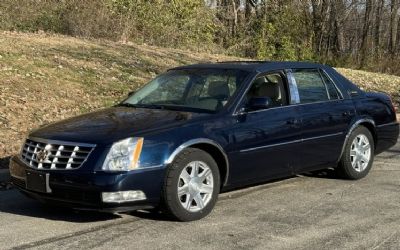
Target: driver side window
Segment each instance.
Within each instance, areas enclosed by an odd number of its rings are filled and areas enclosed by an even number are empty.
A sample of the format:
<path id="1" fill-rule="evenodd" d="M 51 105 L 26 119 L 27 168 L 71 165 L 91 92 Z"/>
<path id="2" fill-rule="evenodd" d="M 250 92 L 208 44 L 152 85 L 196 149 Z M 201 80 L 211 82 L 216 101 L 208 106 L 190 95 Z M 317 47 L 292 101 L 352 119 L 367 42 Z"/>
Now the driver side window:
<path id="1" fill-rule="evenodd" d="M 284 106 L 288 104 L 287 92 L 285 86 L 285 81 L 283 75 L 280 73 L 272 73 L 262 76 L 258 77 L 253 83 L 246 96 L 248 102 L 253 98 L 262 98 L 266 97 L 270 98 L 271 103 L 270 103 L 269 107 L 275 107 Z"/>

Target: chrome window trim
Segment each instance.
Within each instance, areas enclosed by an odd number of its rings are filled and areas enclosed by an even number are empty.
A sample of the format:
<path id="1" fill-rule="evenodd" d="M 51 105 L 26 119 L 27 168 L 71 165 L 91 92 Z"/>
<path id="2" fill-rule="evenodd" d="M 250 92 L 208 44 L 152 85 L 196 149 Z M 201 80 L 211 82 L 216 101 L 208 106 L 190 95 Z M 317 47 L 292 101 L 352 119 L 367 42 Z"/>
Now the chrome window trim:
<path id="1" fill-rule="evenodd" d="M 333 83 L 335 87 L 338 91 L 341 97 L 342 98 L 336 99 L 332 99 L 321 101 L 306 103 L 301 103 L 301 100 L 298 91 L 297 83 L 292 73 L 293 69 L 275 70 L 256 75 L 251 81 L 251 84 L 248 85 L 244 93 L 235 107 L 234 111 L 231 116 L 239 116 L 237 115 L 256 113 L 264 111 L 282 108 L 305 105 L 320 104 L 324 103 L 337 102 L 346 100 L 343 95 L 343 92 L 338 88 L 336 83 L 328 73 L 324 69 L 320 68 L 305 68 L 308 69 L 314 69 L 320 71 L 325 74 L 328 79 Z M 290 98 L 290 104 L 288 105 L 259 110 L 244 112 L 239 111 L 238 108 L 243 99 L 245 95 L 251 87 L 253 82 L 261 75 L 277 72 L 282 71 L 286 74 L 286 78 L 288 83 L 288 87 Z"/>
<path id="2" fill-rule="evenodd" d="M 344 96 L 342 92 L 338 87 L 336 83 L 332 78 L 324 69 L 320 68 L 318 69 L 332 82 L 339 93 L 341 98 L 340 99 L 345 99 L 344 98 Z M 335 99 L 335 100 L 339 100 L 339 99 Z"/>
<path id="3" fill-rule="evenodd" d="M 297 83 L 293 75 L 292 69 L 286 69 L 285 71 L 287 78 L 290 97 L 290 104 L 299 104 L 300 102 L 300 97 L 299 95 Z"/>
<path id="4" fill-rule="evenodd" d="M 252 111 L 245 112 L 246 114 L 250 114 L 255 113 L 267 111 L 277 109 L 293 107 L 307 105 L 317 104 L 321 104 L 333 102 L 339 102 L 347 100 L 345 99 L 336 99 L 332 100 L 322 101 L 318 102 L 306 103 L 292 104 L 283 106 L 268 108 L 269 109 L 264 109 Z M 240 113 L 235 113 L 231 116 L 236 116 L 244 114 L 242 113 L 238 112 Z"/>
<path id="5" fill-rule="evenodd" d="M 325 90 L 327 94 L 328 99 L 331 100 L 331 96 L 329 92 L 328 86 L 326 81 L 324 80 L 323 75 L 319 69 L 318 68 L 318 72 L 319 76 L 320 76 L 325 88 Z"/>
<path id="6" fill-rule="evenodd" d="M 273 147 L 285 145 L 297 143 L 299 143 L 312 140 L 320 139 L 330 137 L 338 136 L 343 134 L 345 132 L 340 132 L 336 133 L 319 136 L 306 138 L 304 139 L 300 139 L 286 142 L 273 144 L 262 146 L 250 148 L 238 151 L 241 153 L 248 152 L 261 149 Z"/>
<path id="7" fill-rule="evenodd" d="M 271 107 L 273 108 L 263 109 L 251 111 L 248 111 L 240 113 L 241 112 L 233 114 L 232 116 L 236 116 L 241 115 L 245 113 L 245 114 L 249 114 L 263 112 L 271 110 L 279 109 L 284 108 L 293 107 L 297 105 L 284 105 L 286 106 Z"/>
<path id="8" fill-rule="evenodd" d="M 229 174 L 229 161 L 227 155 L 224 150 L 219 144 L 212 140 L 207 138 L 196 138 L 198 139 L 193 139 L 185 142 L 175 149 L 168 158 L 164 161 L 164 165 L 167 165 L 172 163 L 178 154 L 188 147 L 198 144 L 209 144 L 216 147 L 223 155 L 225 160 L 226 166 L 226 172 L 225 181 L 224 179 L 222 183 L 224 186 L 227 182 Z"/>
<path id="9" fill-rule="evenodd" d="M 293 78 L 294 83 L 295 81 L 298 96 L 299 100 L 299 104 L 305 105 L 306 104 L 311 104 L 324 102 L 333 101 L 344 100 L 343 95 L 339 88 L 338 89 L 337 85 L 329 75 L 323 69 L 319 68 L 292 68 L 291 70 L 290 68 L 290 73 Z M 301 99 L 298 93 L 297 83 L 293 75 L 292 76 L 292 71 L 297 69 L 300 70 L 316 70 L 320 76 L 325 88 L 328 98 L 328 100 L 319 101 L 306 103 L 301 103 Z M 331 99 L 328 91 L 326 83 L 321 74 L 321 71 L 334 85 L 334 86 L 339 93 L 341 97 L 342 98 L 336 99 Z"/>
<path id="10" fill-rule="evenodd" d="M 362 118 L 364 119 L 360 119 L 353 123 L 353 124 L 350 128 L 347 133 L 342 147 L 341 152 L 337 161 L 338 163 L 342 157 L 343 154 L 347 143 L 350 136 L 353 131 L 362 123 L 366 122 L 372 124 L 376 128 L 375 123 L 372 119 L 366 118 Z"/>

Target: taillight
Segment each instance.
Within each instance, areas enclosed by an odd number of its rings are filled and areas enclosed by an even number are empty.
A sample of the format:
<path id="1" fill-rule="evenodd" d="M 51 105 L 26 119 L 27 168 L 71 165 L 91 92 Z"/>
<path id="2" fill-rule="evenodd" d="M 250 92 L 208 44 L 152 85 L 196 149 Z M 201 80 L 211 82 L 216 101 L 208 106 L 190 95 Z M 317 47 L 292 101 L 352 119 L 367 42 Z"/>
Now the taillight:
<path id="1" fill-rule="evenodd" d="M 395 113 L 396 119 L 397 121 L 397 114 L 398 110 L 397 106 L 395 106 L 394 102 L 392 98 L 392 97 L 389 96 L 390 101 L 393 109 Z"/>

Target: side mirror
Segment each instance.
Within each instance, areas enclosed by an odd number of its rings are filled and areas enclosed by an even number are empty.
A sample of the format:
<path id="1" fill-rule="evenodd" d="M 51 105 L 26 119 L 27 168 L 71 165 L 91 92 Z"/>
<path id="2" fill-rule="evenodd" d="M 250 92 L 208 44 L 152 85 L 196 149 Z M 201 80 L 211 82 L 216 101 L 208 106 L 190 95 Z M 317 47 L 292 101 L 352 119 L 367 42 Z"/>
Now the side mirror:
<path id="1" fill-rule="evenodd" d="M 267 109 L 271 107 L 272 103 L 272 99 L 268 97 L 254 97 L 249 100 L 248 107 L 250 110 L 254 110 Z"/>

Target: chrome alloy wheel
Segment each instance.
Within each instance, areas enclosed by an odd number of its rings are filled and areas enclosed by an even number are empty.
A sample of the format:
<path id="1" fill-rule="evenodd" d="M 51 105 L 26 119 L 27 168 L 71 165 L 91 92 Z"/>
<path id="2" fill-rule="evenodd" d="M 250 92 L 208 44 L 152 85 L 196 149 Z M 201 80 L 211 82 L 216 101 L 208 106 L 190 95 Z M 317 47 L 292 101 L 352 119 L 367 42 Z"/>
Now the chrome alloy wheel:
<path id="1" fill-rule="evenodd" d="M 351 164 L 354 169 L 358 172 L 362 172 L 366 169 L 371 158 L 371 147 L 368 137 L 363 134 L 358 134 L 354 139 L 351 145 L 350 154 Z"/>
<path id="2" fill-rule="evenodd" d="M 182 205 L 187 211 L 192 212 L 197 212 L 203 209 L 210 201 L 212 197 L 214 188 L 214 178 L 211 170 L 209 166 L 205 163 L 201 161 L 193 161 L 188 164 L 183 169 L 179 177 L 178 186 L 178 197 Z"/>

